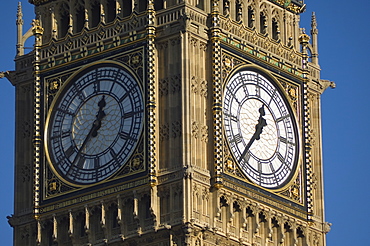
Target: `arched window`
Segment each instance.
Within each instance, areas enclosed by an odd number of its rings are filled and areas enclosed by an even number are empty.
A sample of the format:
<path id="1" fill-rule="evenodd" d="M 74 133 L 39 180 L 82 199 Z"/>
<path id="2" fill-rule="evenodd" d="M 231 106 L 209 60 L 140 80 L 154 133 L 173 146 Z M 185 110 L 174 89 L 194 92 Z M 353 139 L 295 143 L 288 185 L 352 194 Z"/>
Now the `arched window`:
<path id="1" fill-rule="evenodd" d="M 279 25 L 276 19 L 274 17 L 272 20 L 272 38 L 275 40 L 279 40 L 280 38 L 280 34 Z"/>
<path id="2" fill-rule="evenodd" d="M 139 0 L 139 4 L 138 9 L 139 12 L 142 12 L 147 10 L 147 0 Z"/>
<path id="3" fill-rule="evenodd" d="M 204 0 L 196 0 L 196 7 L 200 9 L 204 10 L 205 6 L 204 5 Z"/>
<path id="4" fill-rule="evenodd" d="M 69 226 L 69 219 L 68 217 L 65 217 L 61 218 L 58 224 L 57 231 L 58 229 L 58 241 L 60 245 L 71 245 L 71 236 L 70 238 L 68 234 Z"/>
<path id="5" fill-rule="evenodd" d="M 123 0 L 122 10 L 120 11 L 122 11 L 122 15 L 123 17 L 127 17 L 127 16 L 131 15 L 132 11 L 132 0 Z"/>
<path id="6" fill-rule="evenodd" d="M 245 230 L 251 232 L 253 229 L 253 217 L 255 216 L 251 208 L 249 207 L 247 207 L 246 210 L 246 226 Z"/>
<path id="7" fill-rule="evenodd" d="M 76 228 L 75 235 L 81 238 L 86 236 L 85 227 L 86 223 L 85 225 L 86 220 L 85 213 L 79 213 L 76 217 Z"/>
<path id="8" fill-rule="evenodd" d="M 117 228 L 119 228 L 119 224 L 117 219 L 118 217 L 118 208 L 117 204 L 113 203 L 109 208 L 108 218 L 110 222 L 111 220 L 111 227 L 113 230 Z"/>
<path id="9" fill-rule="evenodd" d="M 304 246 L 304 238 L 305 238 L 303 229 L 300 227 L 297 228 L 297 234 L 296 232 L 298 241 L 298 246 Z"/>
<path id="10" fill-rule="evenodd" d="M 131 199 L 127 199 L 123 205 L 123 212 L 122 216 L 124 224 L 124 229 L 125 227 L 127 231 L 132 231 L 136 229 L 136 223 L 135 223 L 133 215 L 134 211 L 134 201 Z"/>
<path id="11" fill-rule="evenodd" d="M 254 11 L 250 5 L 248 8 L 248 27 L 250 28 L 254 28 L 255 16 Z"/>
<path id="12" fill-rule="evenodd" d="M 92 209 L 90 217 L 91 227 L 91 233 L 94 233 L 94 237 L 97 239 L 103 239 L 104 237 L 104 233 L 101 225 L 102 219 L 102 208 L 99 206 L 97 206 Z"/>
<path id="13" fill-rule="evenodd" d="M 145 220 L 153 218 L 152 217 L 151 210 L 151 203 L 150 196 L 148 195 L 144 195 L 141 200 L 141 204 L 140 209 L 141 207 L 141 212 L 144 216 L 144 218 Z"/>
<path id="14" fill-rule="evenodd" d="M 100 22 L 101 13 L 100 10 L 100 4 L 97 2 L 96 2 L 92 5 L 91 10 L 91 16 L 92 14 L 91 23 L 91 28 L 97 27 Z"/>
<path id="15" fill-rule="evenodd" d="M 116 0 L 108 0 L 107 3 L 107 23 L 114 21 L 116 17 L 117 9 Z"/>
<path id="16" fill-rule="evenodd" d="M 240 228 L 242 224 L 241 217 L 241 209 L 240 205 L 236 202 L 234 202 L 233 205 L 233 214 L 234 212 L 233 220 L 233 224 L 236 229 L 239 229 Z"/>
<path id="17" fill-rule="evenodd" d="M 164 1 L 162 0 L 154 0 L 154 9 L 157 11 L 163 9 L 164 9 Z"/>
<path id="18" fill-rule="evenodd" d="M 283 246 L 288 246 L 292 245 L 291 235 L 292 230 L 291 226 L 287 223 L 285 223 L 284 226 L 284 242 Z"/>
<path id="19" fill-rule="evenodd" d="M 279 235 L 280 227 L 279 223 L 275 217 L 271 219 L 272 231 L 273 232 L 271 240 L 272 240 L 276 245 L 279 240 Z"/>
<path id="20" fill-rule="evenodd" d="M 78 6 L 78 9 L 76 10 L 75 23 L 74 33 L 78 33 L 82 31 L 85 25 L 85 10 L 83 6 Z"/>
<path id="21" fill-rule="evenodd" d="M 60 9 L 60 17 L 58 25 L 59 29 L 58 36 L 58 38 L 62 38 L 65 37 L 69 30 L 69 26 L 70 16 L 69 8 L 67 4 L 63 4 Z"/>
<path id="22" fill-rule="evenodd" d="M 262 11 L 260 14 L 260 33 L 265 34 L 267 33 L 267 19 L 264 13 Z"/>
<path id="23" fill-rule="evenodd" d="M 164 224 L 170 222 L 170 212 L 171 214 L 170 205 L 170 191 L 167 189 L 163 189 L 160 193 L 160 223 Z"/>
<path id="24" fill-rule="evenodd" d="M 223 5 L 223 13 L 226 17 L 227 16 L 230 14 L 230 1 L 228 0 L 224 0 Z"/>
<path id="25" fill-rule="evenodd" d="M 235 5 L 235 13 L 236 19 L 237 21 L 241 21 L 242 19 L 242 1 L 240 0 L 236 0 Z"/>

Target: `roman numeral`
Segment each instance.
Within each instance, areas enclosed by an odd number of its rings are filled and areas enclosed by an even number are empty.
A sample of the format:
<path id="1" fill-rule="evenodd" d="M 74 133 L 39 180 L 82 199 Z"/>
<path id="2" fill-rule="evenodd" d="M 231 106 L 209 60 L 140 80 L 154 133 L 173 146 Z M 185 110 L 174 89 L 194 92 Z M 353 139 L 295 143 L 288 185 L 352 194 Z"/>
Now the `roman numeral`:
<path id="1" fill-rule="evenodd" d="M 237 122 L 238 122 L 238 120 L 237 116 L 235 116 L 231 114 L 225 113 L 225 116 L 229 117 L 232 121 Z"/>
<path id="2" fill-rule="evenodd" d="M 66 157 L 69 159 L 74 152 L 74 149 L 72 144 L 71 146 L 69 146 L 67 150 L 65 152 Z"/>
<path id="3" fill-rule="evenodd" d="M 288 144 L 293 146 L 297 145 L 295 143 L 290 141 L 284 137 L 280 136 L 279 135 L 279 140 L 283 143 Z"/>
<path id="4" fill-rule="evenodd" d="M 269 100 L 268 104 L 269 106 L 275 97 L 277 93 L 277 90 L 275 89 L 272 94 L 270 98 L 270 102 Z"/>
<path id="5" fill-rule="evenodd" d="M 67 109 L 57 108 L 56 110 L 64 114 L 70 115 L 70 116 L 74 117 L 76 114 L 72 112 Z"/>
<path id="6" fill-rule="evenodd" d="M 285 115 L 280 117 L 275 120 L 278 122 L 284 121 L 283 120 L 288 118 L 289 117 L 291 116 L 288 114 Z"/>
<path id="7" fill-rule="evenodd" d="M 124 119 L 131 118 L 135 115 L 142 112 L 142 110 L 138 111 L 132 111 L 124 114 L 123 117 Z"/>
<path id="8" fill-rule="evenodd" d="M 96 80 L 93 85 L 94 91 L 95 92 L 99 92 L 100 90 L 100 81 L 98 80 Z"/>
<path id="9" fill-rule="evenodd" d="M 243 139 L 241 135 L 240 134 L 236 134 L 232 140 L 230 141 L 232 142 L 236 142 L 234 143 L 238 144 L 243 141 L 241 140 Z"/>
<path id="10" fill-rule="evenodd" d="M 119 99 L 119 103 L 121 103 L 128 97 L 129 93 L 127 92 Z"/>
<path id="11" fill-rule="evenodd" d="M 61 138 L 65 138 L 70 136 L 71 132 L 69 131 L 65 131 L 67 132 L 62 132 L 61 137 Z"/>
<path id="12" fill-rule="evenodd" d="M 291 170 L 291 169 L 286 162 L 285 158 L 279 153 L 278 152 L 277 157 L 282 164 L 284 165 L 285 169 Z"/>
<path id="13" fill-rule="evenodd" d="M 80 156 L 76 164 L 78 164 L 76 166 L 81 169 L 83 169 L 83 167 L 85 163 L 86 159 L 84 157 Z"/>
<path id="14" fill-rule="evenodd" d="M 245 162 L 248 163 L 250 158 L 251 158 L 251 155 L 249 151 L 248 151 L 244 158 Z"/>
<path id="15" fill-rule="evenodd" d="M 119 135 L 122 139 L 127 140 L 132 140 L 136 141 L 137 139 L 128 133 L 126 132 L 124 132 L 123 131 L 119 133 Z"/>
<path id="16" fill-rule="evenodd" d="M 100 164 L 100 160 L 97 156 L 95 159 L 94 157 L 94 168 L 97 169 L 99 168 Z"/>
<path id="17" fill-rule="evenodd" d="M 260 88 L 259 84 L 254 85 L 256 86 L 255 90 L 256 96 L 260 97 Z"/>
<path id="18" fill-rule="evenodd" d="M 119 159 L 117 153 L 114 153 L 116 152 L 112 149 L 110 149 L 110 154 L 115 163 L 119 163 Z"/>
<path id="19" fill-rule="evenodd" d="M 279 153 L 278 152 L 277 156 L 280 162 L 283 162 L 281 163 L 285 162 L 285 158 Z"/>
<path id="20" fill-rule="evenodd" d="M 272 173 L 276 173 L 275 172 L 274 168 L 271 162 L 269 164 L 270 169 Z M 275 179 L 276 181 L 276 178 Z"/>

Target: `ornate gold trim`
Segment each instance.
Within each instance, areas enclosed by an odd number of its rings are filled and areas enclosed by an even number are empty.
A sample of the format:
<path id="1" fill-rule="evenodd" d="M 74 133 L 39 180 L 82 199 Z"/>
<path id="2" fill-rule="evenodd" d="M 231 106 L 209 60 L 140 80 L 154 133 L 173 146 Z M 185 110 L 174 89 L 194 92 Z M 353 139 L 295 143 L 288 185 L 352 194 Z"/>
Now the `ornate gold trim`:
<path id="1" fill-rule="evenodd" d="M 244 173 L 234 176 L 240 178 L 242 177 L 252 184 L 259 188 L 275 194 L 279 195 L 279 193 L 289 188 L 294 183 L 297 178 L 299 171 L 303 166 L 303 153 L 304 145 L 302 141 L 302 127 L 298 116 L 294 106 L 290 97 L 285 89 L 279 80 L 269 71 L 256 65 L 252 64 L 240 63 L 239 65 L 234 67 L 223 79 L 222 84 L 222 94 L 227 83 L 234 74 L 241 70 L 253 70 L 263 74 L 269 79 L 272 80 L 275 85 L 279 87 L 280 91 L 284 94 L 282 96 L 286 98 L 289 104 L 288 105 L 293 113 L 294 120 L 297 125 L 298 137 L 298 157 L 294 172 L 292 173 L 289 181 L 283 186 L 279 188 L 275 189 L 270 189 L 259 186 L 250 181 L 249 180 Z M 239 167 L 237 163 L 233 164 L 235 159 L 230 152 L 228 156 L 224 154 L 225 158 L 223 164 L 223 170 L 224 170 L 231 166 L 234 171 Z M 225 138 L 224 131 L 224 127 L 222 127 L 223 140 L 224 138 L 226 143 L 224 143 L 225 147 L 229 151 L 229 145 Z M 233 157 L 231 159 L 225 157 Z M 223 122 L 223 116 L 222 119 Z"/>
<path id="2" fill-rule="evenodd" d="M 138 78 L 136 73 L 135 73 L 126 65 L 115 61 L 109 60 L 103 60 L 96 62 L 83 66 L 72 74 L 60 88 L 58 92 L 56 93 L 55 97 L 51 103 L 50 107 L 47 113 L 47 117 L 45 122 L 44 137 L 44 144 L 46 160 L 45 159 L 45 164 L 49 166 L 56 177 L 61 180 L 66 184 L 72 187 L 89 187 L 97 185 L 108 181 L 106 179 L 96 183 L 86 185 L 78 184 L 73 183 L 66 180 L 56 171 L 54 166 L 52 163 L 49 152 L 50 152 L 48 144 L 49 143 L 47 131 L 48 133 L 50 126 L 50 118 L 54 109 L 55 105 L 57 101 L 56 99 L 62 96 L 64 92 L 64 88 L 76 78 L 89 68 L 101 64 L 108 64 L 106 65 L 112 64 L 117 65 L 128 71 L 133 78 L 137 81 L 142 94 L 144 96 L 143 90 L 143 86 L 142 81 Z M 107 179 L 109 179 L 119 172 L 128 163 L 126 163 Z M 144 133 L 144 121 L 142 128 L 141 137 Z M 139 148 L 140 138 L 136 147 Z M 48 182 L 46 186 L 50 185 Z M 132 157 L 127 161 L 129 162 Z"/>

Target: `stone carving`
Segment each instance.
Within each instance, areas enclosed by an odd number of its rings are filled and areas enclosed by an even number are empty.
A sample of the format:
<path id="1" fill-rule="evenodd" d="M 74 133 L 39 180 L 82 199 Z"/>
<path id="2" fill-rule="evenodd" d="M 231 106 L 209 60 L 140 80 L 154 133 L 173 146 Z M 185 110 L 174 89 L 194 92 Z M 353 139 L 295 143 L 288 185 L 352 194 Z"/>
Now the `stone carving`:
<path id="1" fill-rule="evenodd" d="M 173 138 L 180 137 L 181 137 L 182 133 L 182 126 L 180 121 L 176 121 L 172 123 L 172 130 L 171 128 L 172 136 Z"/>
<path id="2" fill-rule="evenodd" d="M 199 79 L 195 76 L 193 76 L 191 80 L 191 90 L 194 94 L 198 94 L 206 98 L 208 95 L 208 82 L 205 80 L 203 80 L 199 82 Z"/>
<path id="3" fill-rule="evenodd" d="M 30 182 L 31 178 L 32 171 L 30 167 L 30 165 L 23 165 L 21 169 L 22 179 L 23 183 L 28 182 L 26 183 Z"/>
<path id="4" fill-rule="evenodd" d="M 200 84 L 200 95 L 206 98 L 208 95 L 208 82 L 206 80 L 202 80 Z"/>
<path id="5" fill-rule="evenodd" d="M 208 126 L 205 126 L 205 125 L 201 127 L 201 140 L 206 143 L 208 142 Z"/>
<path id="6" fill-rule="evenodd" d="M 198 90 L 198 81 L 196 77 L 194 75 L 191 80 L 191 91 L 196 94 L 197 94 Z"/>
<path id="7" fill-rule="evenodd" d="M 21 86 L 22 92 L 26 94 L 31 92 L 32 90 L 32 85 L 31 84 L 28 84 Z"/>
<path id="8" fill-rule="evenodd" d="M 193 121 L 192 124 L 192 128 L 191 133 L 193 137 L 197 139 L 198 137 L 199 139 L 199 123 L 195 121 Z"/>
<path id="9" fill-rule="evenodd" d="M 158 49 L 158 50 L 162 50 L 167 48 L 168 46 L 168 42 L 166 39 L 166 41 L 158 43 L 156 45 Z"/>
<path id="10" fill-rule="evenodd" d="M 333 223 L 325 222 L 323 226 L 324 228 L 324 232 L 326 235 L 329 231 L 330 232 L 332 224 Z"/>
<path id="11" fill-rule="evenodd" d="M 162 96 L 167 96 L 168 94 L 168 80 L 166 79 L 161 79 L 160 81 L 159 79 L 159 84 L 158 86 L 159 90 L 159 94 L 162 98 Z"/>
<path id="12" fill-rule="evenodd" d="M 206 42 L 201 42 L 199 43 L 199 47 L 202 51 L 206 51 L 208 46 Z"/>
<path id="13" fill-rule="evenodd" d="M 171 82 L 170 86 L 171 90 L 171 93 L 176 93 L 180 92 L 181 88 L 181 79 L 180 75 L 176 75 L 172 76 L 170 80 Z"/>
<path id="14" fill-rule="evenodd" d="M 182 135 L 181 122 L 179 121 L 175 121 L 169 124 L 168 123 L 161 125 L 159 130 L 160 136 L 160 140 L 161 142 L 165 141 L 169 139 L 169 137 L 176 138 L 181 136 Z"/>
<path id="15" fill-rule="evenodd" d="M 180 92 L 181 88 L 181 82 L 180 75 L 175 75 L 169 78 L 160 79 L 159 82 L 159 94 L 161 97 L 166 96 L 170 93 L 173 94 Z"/>
<path id="16" fill-rule="evenodd" d="M 159 128 L 160 137 L 160 141 L 162 142 L 169 139 L 169 128 L 168 124 L 164 124 L 159 127 L 160 129 Z"/>
<path id="17" fill-rule="evenodd" d="M 28 121 L 24 121 L 21 126 L 21 129 L 23 130 L 19 131 L 23 133 L 23 138 L 28 138 L 32 136 L 32 132 L 33 132 L 31 125 Z"/>

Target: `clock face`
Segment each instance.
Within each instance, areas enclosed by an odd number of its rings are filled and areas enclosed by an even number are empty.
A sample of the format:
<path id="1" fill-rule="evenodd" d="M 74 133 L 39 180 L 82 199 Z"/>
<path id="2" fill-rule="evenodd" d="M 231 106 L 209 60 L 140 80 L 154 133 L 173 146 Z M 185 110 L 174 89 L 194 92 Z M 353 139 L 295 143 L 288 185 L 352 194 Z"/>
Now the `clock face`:
<path id="1" fill-rule="evenodd" d="M 233 156 L 246 176 L 255 183 L 266 188 L 278 188 L 288 182 L 295 169 L 298 157 L 299 143 L 297 126 L 292 111 L 282 95 L 279 88 L 262 75 L 253 71 L 245 71 L 238 71 L 226 85 L 223 100 L 224 125 L 226 137 Z"/>
<path id="2" fill-rule="evenodd" d="M 138 83 L 130 74 L 118 66 L 111 64 L 91 67 L 66 84 L 58 95 L 51 108 L 47 122 L 46 137 L 47 149 L 49 160 L 59 175 L 68 182 L 81 185 L 86 185 L 102 181 L 115 173 L 125 164 L 137 145 L 143 126 L 143 102 L 142 93 Z"/>

